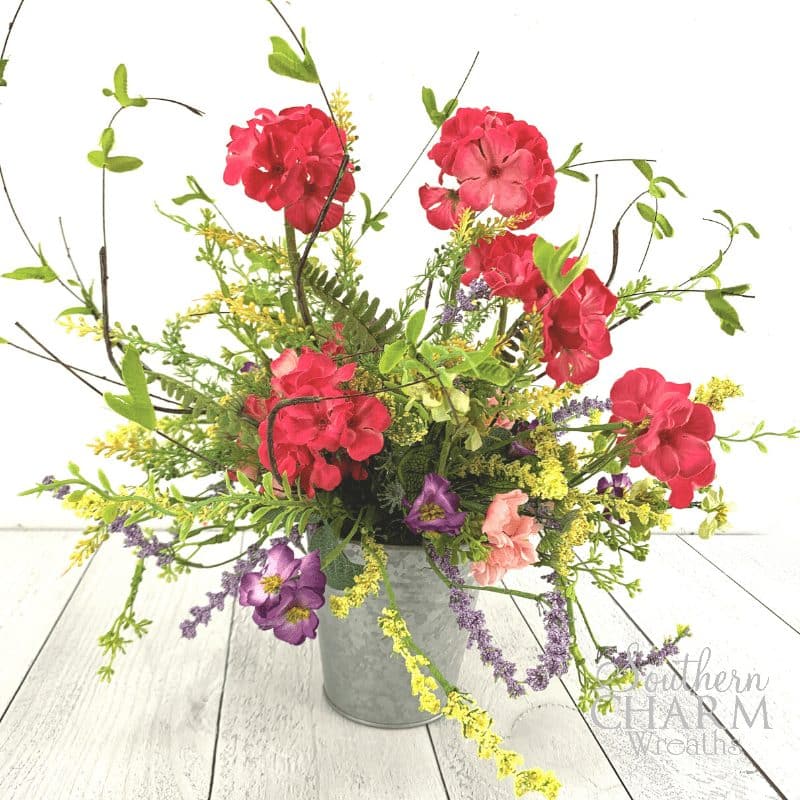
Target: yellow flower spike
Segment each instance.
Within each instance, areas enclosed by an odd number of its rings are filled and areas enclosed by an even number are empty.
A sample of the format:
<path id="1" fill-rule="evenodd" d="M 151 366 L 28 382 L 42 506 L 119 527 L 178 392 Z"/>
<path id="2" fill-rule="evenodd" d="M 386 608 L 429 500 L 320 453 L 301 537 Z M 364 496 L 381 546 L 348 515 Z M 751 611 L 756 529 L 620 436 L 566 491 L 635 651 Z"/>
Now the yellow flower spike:
<path id="1" fill-rule="evenodd" d="M 354 585 L 346 589 L 343 595 L 331 595 L 328 602 L 331 613 L 337 618 L 342 619 L 346 618 L 352 609 L 362 606 L 369 595 L 375 595 L 379 593 L 382 567 L 386 564 L 387 556 L 384 550 L 369 536 L 363 535 L 361 541 L 365 564 L 362 572 L 354 578 Z"/>
<path id="2" fill-rule="evenodd" d="M 541 794 L 548 800 L 556 800 L 561 786 L 554 773 L 536 768 L 526 770 L 517 772 L 514 785 L 516 797 L 521 797 L 530 792 L 537 792 Z"/>
<path id="3" fill-rule="evenodd" d="M 731 380 L 727 378 L 712 377 L 708 383 L 699 386 L 696 390 L 694 398 L 694 402 L 704 404 L 715 411 L 723 411 L 725 403 L 727 400 L 743 396 L 742 388 Z"/>

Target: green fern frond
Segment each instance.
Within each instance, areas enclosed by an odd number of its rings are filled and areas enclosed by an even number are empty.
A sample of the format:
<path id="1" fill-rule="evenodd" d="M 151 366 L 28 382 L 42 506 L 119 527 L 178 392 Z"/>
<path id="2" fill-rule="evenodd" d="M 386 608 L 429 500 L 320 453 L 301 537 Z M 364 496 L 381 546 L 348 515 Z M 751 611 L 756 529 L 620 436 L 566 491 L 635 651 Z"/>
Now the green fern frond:
<path id="1" fill-rule="evenodd" d="M 388 309 L 379 314 L 379 302 L 377 298 L 371 298 L 366 291 L 359 291 L 353 287 L 347 288 L 340 283 L 336 275 L 329 276 L 328 272 L 314 266 L 307 269 L 304 274 L 304 279 L 310 292 L 322 303 L 332 311 L 336 320 L 342 322 L 348 327 L 358 346 L 367 349 L 378 348 L 400 336 L 402 329 L 402 323 L 395 319 L 393 311 Z"/>

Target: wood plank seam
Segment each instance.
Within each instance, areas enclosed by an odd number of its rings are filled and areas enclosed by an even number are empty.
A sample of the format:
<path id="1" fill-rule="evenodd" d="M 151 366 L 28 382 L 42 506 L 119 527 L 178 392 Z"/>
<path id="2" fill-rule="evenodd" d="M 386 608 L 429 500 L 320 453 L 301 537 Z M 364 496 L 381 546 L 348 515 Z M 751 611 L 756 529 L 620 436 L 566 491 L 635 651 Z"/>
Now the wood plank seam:
<path id="1" fill-rule="evenodd" d="M 714 721 L 732 740 L 739 748 L 752 765 L 782 800 L 789 800 L 788 796 L 783 792 L 750 753 L 738 738 L 709 706 L 697 692 L 684 678 L 681 673 L 668 658 L 665 663 L 674 674 L 681 680 L 681 684 L 694 696 Z M 654 642 L 613 594 L 608 595 L 652 648 L 656 646 Z"/>
<path id="2" fill-rule="evenodd" d="M 688 541 L 686 535 L 679 535 L 678 538 L 686 545 L 738 587 L 753 599 L 766 610 L 778 619 L 793 631 L 800 635 L 800 631 L 793 625 L 770 607 L 752 592 L 743 585 Z M 724 532 L 721 536 L 725 536 Z"/>
<path id="3" fill-rule="evenodd" d="M 431 732 L 430 723 L 425 725 L 427 734 L 433 753 L 438 772 L 441 779 L 442 787 L 445 793 L 446 800 L 451 800 L 451 798 L 438 756 Z"/>
<path id="4" fill-rule="evenodd" d="M 582 721 L 589 731 L 618 780 L 623 789 L 631 800 L 635 800 L 623 779 L 609 755 L 598 738 L 595 731 L 586 719 L 584 714 L 578 707 L 577 703 L 572 693 L 569 688 L 561 677 L 558 678 L 571 702 L 573 706 L 578 712 Z M 510 594 L 509 598 L 520 615 L 525 625 L 536 642 L 541 651 L 544 652 L 544 648 L 542 644 L 539 640 L 514 596 Z M 508 588 L 503 581 L 503 587 Z"/>
<path id="5" fill-rule="evenodd" d="M 85 577 L 93 562 L 97 551 L 89 558 L 80 576 L 76 582 L 37 651 L 27 668 L 22 678 L 17 686 L 3 711 L 0 715 L 0 725 L 2 723 L 9 711 L 33 668 L 34 667 L 73 598 Z"/>
<path id="6" fill-rule="evenodd" d="M 213 794 L 215 774 L 220 733 L 221 721 L 227 681 L 233 629 L 236 607 L 235 598 L 230 613 L 229 629 L 227 639 L 224 667 L 216 720 L 214 740 L 211 761 L 211 770 L 209 780 L 209 788 L 207 796 L 207 800 L 211 800 Z"/>

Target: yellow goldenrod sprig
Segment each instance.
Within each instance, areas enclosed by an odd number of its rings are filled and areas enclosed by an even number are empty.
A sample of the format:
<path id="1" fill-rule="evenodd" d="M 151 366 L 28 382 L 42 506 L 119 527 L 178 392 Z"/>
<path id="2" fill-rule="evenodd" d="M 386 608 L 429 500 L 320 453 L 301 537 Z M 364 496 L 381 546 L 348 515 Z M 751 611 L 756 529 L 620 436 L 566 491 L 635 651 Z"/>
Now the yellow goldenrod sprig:
<path id="1" fill-rule="evenodd" d="M 385 550 L 368 535 L 362 534 L 361 544 L 365 562 L 363 571 L 354 577 L 354 586 L 346 588 L 343 595 L 331 595 L 329 599 L 329 606 L 332 614 L 336 617 L 342 619 L 346 618 L 352 609 L 360 607 L 369 595 L 378 595 L 382 574 L 382 570 L 386 563 L 387 557 Z"/>
<path id="2" fill-rule="evenodd" d="M 421 711 L 433 714 L 441 712 L 445 717 L 460 722 L 463 737 L 476 742 L 478 758 L 494 760 L 497 768 L 497 779 L 502 780 L 513 775 L 515 795 L 521 797 L 530 792 L 538 792 L 549 800 L 556 800 L 561 785 L 554 774 L 537 768 L 522 770 L 523 758 L 519 753 L 503 747 L 503 738 L 495 731 L 492 717 L 469 696 L 463 693 L 447 681 L 438 669 L 414 643 L 405 621 L 400 614 L 391 584 L 383 565 L 382 574 L 390 607 L 384 608 L 378 621 L 383 633 L 393 641 L 393 651 L 404 658 L 406 668 L 411 678 L 411 691 L 414 696 L 419 698 L 419 707 Z M 440 688 L 446 692 L 448 701 L 443 705 L 435 693 Z M 426 675 L 423 668 L 430 673 Z"/>
<path id="3" fill-rule="evenodd" d="M 712 377 L 708 382 L 697 387 L 694 398 L 695 402 L 707 405 L 710 408 L 715 411 L 723 411 L 725 402 L 730 399 L 743 396 L 743 392 L 741 387 L 728 378 Z"/>

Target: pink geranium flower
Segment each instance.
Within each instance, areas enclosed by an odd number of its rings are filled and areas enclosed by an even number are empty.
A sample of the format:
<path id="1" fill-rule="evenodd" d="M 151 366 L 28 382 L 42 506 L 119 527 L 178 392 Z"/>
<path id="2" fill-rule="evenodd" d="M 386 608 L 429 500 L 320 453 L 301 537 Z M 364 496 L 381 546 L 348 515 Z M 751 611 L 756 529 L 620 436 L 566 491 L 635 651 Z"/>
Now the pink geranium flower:
<path id="1" fill-rule="evenodd" d="M 690 506 L 696 488 L 709 485 L 715 477 L 715 463 L 708 443 L 715 435 L 715 422 L 710 407 L 689 400 L 690 384 L 678 384 L 666 381 L 660 373 L 652 369 L 640 368 L 626 372 L 612 387 L 611 394 L 613 416 L 612 421 L 624 420 L 637 424 L 647 423 L 647 429 L 634 440 L 630 460 L 631 467 L 642 466 L 651 474 L 668 485 L 672 491 L 668 502 L 677 509 Z"/>
<path id="2" fill-rule="evenodd" d="M 491 206 L 504 216 L 511 216 L 527 203 L 529 195 L 525 185 L 532 176 L 534 168 L 532 155 L 527 150 L 517 149 L 513 136 L 501 129 L 493 129 L 485 132 L 481 139 L 460 147 L 453 164 L 453 173 L 460 183 L 459 197 L 475 210 L 483 210 Z"/>
<path id="3" fill-rule="evenodd" d="M 452 229 L 457 223 L 467 205 L 460 200 L 457 190 L 435 187 L 426 184 L 419 189 L 420 203 L 425 210 L 428 221 L 435 227 L 444 230 Z"/>
<path id="4" fill-rule="evenodd" d="M 528 496 L 518 489 L 507 493 L 497 494 L 488 507 L 482 529 L 489 541 L 490 553 L 486 561 L 473 563 L 471 568 L 473 576 L 482 585 L 490 585 L 501 579 L 508 570 L 520 568 L 536 562 L 537 558 L 536 547 L 530 537 L 540 532 L 541 526 L 534 517 L 519 515 L 519 507 L 528 501 Z"/>

